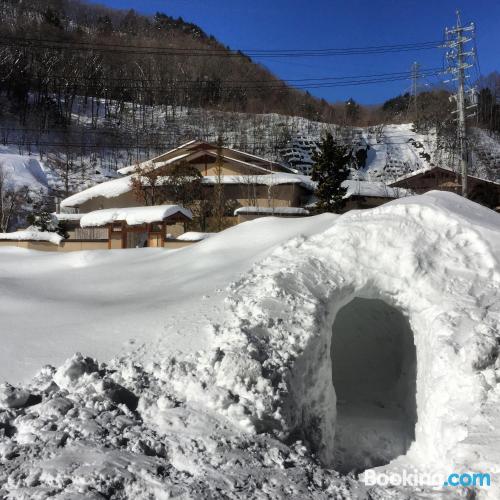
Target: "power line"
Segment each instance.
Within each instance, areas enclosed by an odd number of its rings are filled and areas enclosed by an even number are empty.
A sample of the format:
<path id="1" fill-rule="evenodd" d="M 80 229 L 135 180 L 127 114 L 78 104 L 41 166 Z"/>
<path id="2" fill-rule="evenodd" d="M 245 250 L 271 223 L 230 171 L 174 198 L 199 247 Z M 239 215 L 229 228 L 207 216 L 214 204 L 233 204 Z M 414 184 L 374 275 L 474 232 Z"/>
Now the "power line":
<path id="1" fill-rule="evenodd" d="M 287 86 L 285 82 L 278 81 L 274 83 L 263 85 L 258 82 L 252 85 L 226 85 L 222 82 L 211 88 L 210 86 L 214 81 L 198 82 L 194 81 L 189 84 L 178 85 L 174 82 L 169 84 L 165 83 L 161 86 L 151 86 L 147 87 L 116 85 L 107 85 L 105 78 L 97 81 L 95 85 L 89 85 L 88 80 L 77 77 L 60 79 L 67 80 L 77 83 L 60 82 L 58 83 L 63 87 L 70 87 L 74 90 L 79 89 L 88 89 L 89 87 L 97 87 L 93 89 L 102 92 L 122 92 L 126 91 L 137 92 L 153 92 L 161 94 L 171 94 L 172 92 L 185 90 L 188 91 L 205 89 L 215 93 L 219 92 L 238 91 L 257 91 L 270 90 L 287 93 L 293 90 L 303 90 L 324 88 L 349 87 L 382 83 L 388 83 L 409 80 L 411 77 L 408 73 L 385 77 L 363 78 L 348 80 L 331 81 L 312 83 L 303 83 L 291 86 Z M 420 73 L 421 76 L 438 76 L 442 71 L 430 71 L 426 73 Z M 48 80 L 58 82 L 59 77 L 46 77 L 38 79 L 39 81 Z M 114 79 L 113 82 L 119 82 L 119 79 Z M 84 81 L 86 84 L 78 83 Z M 166 88 L 168 86 L 172 87 L 170 89 Z"/>
<path id="2" fill-rule="evenodd" d="M 199 49 L 176 47 L 146 46 L 127 44 L 108 44 L 97 42 L 80 42 L 74 41 L 0 35 L 0 45 L 12 47 L 36 49 L 46 49 L 103 52 L 148 55 L 168 56 L 177 55 L 198 57 L 202 56 L 215 57 L 279 57 L 290 57 L 294 58 L 301 57 L 317 57 L 351 55 L 378 54 L 424 50 L 434 49 L 442 46 L 443 41 L 418 42 L 414 43 L 343 48 L 309 49 L 289 49 L 275 50 L 259 49 L 255 50 Z"/>
<path id="3" fill-rule="evenodd" d="M 413 71 L 404 71 L 400 72 L 396 72 L 362 75 L 336 76 L 316 78 L 259 80 L 180 80 L 164 81 L 151 79 L 139 78 L 109 77 L 104 75 L 88 76 L 55 75 L 39 76 L 34 79 L 41 81 L 51 80 L 82 81 L 86 82 L 95 80 L 103 82 L 111 81 L 116 82 L 157 83 L 165 85 L 203 85 L 218 82 L 224 84 L 239 84 L 248 83 L 260 86 L 262 84 L 279 85 L 281 86 L 286 83 L 300 82 L 305 85 L 309 82 L 323 82 L 326 84 L 330 82 L 334 83 L 338 81 L 342 84 L 342 80 L 346 80 L 354 82 L 359 81 L 366 81 L 363 79 L 368 79 L 386 77 L 398 77 L 406 79 L 413 75 Z M 420 74 L 431 76 L 441 72 L 441 68 L 436 67 L 421 70 Z M 311 83 L 314 85 L 319 85 L 323 83 Z"/>

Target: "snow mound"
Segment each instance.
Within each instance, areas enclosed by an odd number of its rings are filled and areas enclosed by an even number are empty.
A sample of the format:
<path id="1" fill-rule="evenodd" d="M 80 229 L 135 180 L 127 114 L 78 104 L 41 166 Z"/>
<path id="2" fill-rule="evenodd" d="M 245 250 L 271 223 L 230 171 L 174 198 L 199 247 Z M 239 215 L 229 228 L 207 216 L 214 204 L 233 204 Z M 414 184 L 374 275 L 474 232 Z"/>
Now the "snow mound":
<path id="1" fill-rule="evenodd" d="M 28 229 L 15 232 L 5 233 L 0 233 L 0 240 L 19 241 L 46 241 L 58 246 L 64 239 L 64 237 L 58 234 L 53 232 L 41 231 L 34 227 L 29 227 Z"/>
<path id="2" fill-rule="evenodd" d="M 182 241 L 200 241 L 212 237 L 218 233 L 211 233 L 197 232 L 191 231 L 182 234 L 176 238 L 177 240 Z"/>

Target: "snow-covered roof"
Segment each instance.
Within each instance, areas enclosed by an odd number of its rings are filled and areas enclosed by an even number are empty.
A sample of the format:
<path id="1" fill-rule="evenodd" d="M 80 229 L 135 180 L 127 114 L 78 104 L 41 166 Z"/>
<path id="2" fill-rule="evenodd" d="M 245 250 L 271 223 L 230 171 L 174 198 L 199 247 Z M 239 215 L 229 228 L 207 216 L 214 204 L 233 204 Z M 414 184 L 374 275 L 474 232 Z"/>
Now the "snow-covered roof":
<path id="1" fill-rule="evenodd" d="M 192 140 L 188 142 L 165 152 L 160 155 L 140 164 L 139 167 L 147 164 L 154 163 L 160 166 L 166 165 L 196 154 L 206 154 L 214 156 L 216 155 L 213 150 L 217 148 L 217 145 L 199 140 Z M 282 169 L 289 171 L 294 171 L 289 166 L 252 154 L 229 147 L 222 147 L 222 155 L 226 160 L 252 167 L 265 171 L 271 171 L 274 165 Z M 136 169 L 137 165 L 131 165 L 117 170 L 122 174 L 130 174 Z M 164 161 L 161 159 L 178 151 L 187 150 L 187 152 Z M 198 146 L 206 146 L 206 149 L 192 149 Z M 266 166 L 258 165 L 251 162 L 252 159 Z M 247 158 L 249 162 L 235 157 L 240 156 Z"/>
<path id="2" fill-rule="evenodd" d="M 134 173 L 137 168 L 144 168 L 148 166 L 155 166 L 159 167 L 171 164 L 182 159 L 183 159 L 192 154 L 193 153 L 189 152 L 174 157 L 170 159 L 163 162 L 160 162 L 156 165 L 155 164 L 154 160 L 149 160 L 144 162 L 137 165 L 131 165 L 120 169 L 117 171 L 121 174 L 126 175 Z"/>
<path id="3" fill-rule="evenodd" d="M 347 192 L 344 196 L 345 199 L 355 196 L 381 197 L 388 198 L 400 198 L 405 196 L 409 196 L 412 194 L 409 190 L 401 188 L 392 188 L 382 182 L 378 182 L 354 180 L 347 180 L 342 183 L 342 187 L 347 188 Z"/>
<path id="4" fill-rule="evenodd" d="M 234 211 L 234 215 L 247 214 L 267 214 L 274 215 L 272 214 L 285 215 L 309 215 L 310 212 L 306 208 L 292 207 L 265 207 L 245 206 L 239 208 Z"/>
<path id="5" fill-rule="evenodd" d="M 180 241 L 200 241 L 211 237 L 215 235 L 216 233 L 193 232 L 192 232 L 187 232 L 177 237 L 176 239 Z"/>
<path id="6" fill-rule="evenodd" d="M 94 211 L 83 215 L 80 221 L 81 227 L 96 227 L 103 226 L 115 222 L 125 222 L 129 225 L 139 225 L 147 223 L 160 222 L 178 213 L 183 215 L 192 220 L 192 215 L 191 211 L 179 205 L 161 205 L 159 206 L 135 207 L 106 209 Z"/>
<path id="7" fill-rule="evenodd" d="M 453 170 L 449 168 L 441 166 L 428 166 L 411 172 L 407 174 L 403 175 L 399 177 L 395 180 L 389 183 L 390 186 L 394 185 L 402 181 L 430 172 L 434 170 L 441 170 L 447 172 L 451 174 L 456 174 Z M 483 182 L 500 185 L 500 183 L 492 180 L 482 178 L 468 174 L 467 177 L 473 179 L 479 180 Z"/>
<path id="8" fill-rule="evenodd" d="M 131 182 L 132 174 L 124 177 L 105 182 L 92 187 L 75 194 L 65 199 L 61 203 L 61 208 L 78 206 L 92 199 L 99 197 L 112 198 L 117 197 L 132 190 Z M 220 177 L 223 184 L 260 184 L 269 186 L 283 184 L 299 184 L 311 190 L 315 190 L 315 183 L 307 176 L 289 173 L 271 173 L 263 175 L 224 175 Z M 217 176 L 203 176 L 203 182 L 209 184 L 217 183 Z M 163 179 L 168 179 L 168 176 Z"/>
<path id="9" fill-rule="evenodd" d="M 80 221 L 80 220 L 84 214 L 78 213 L 54 213 L 52 214 L 57 220 L 62 221 Z"/>
<path id="10" fill-rule="evenodd" d="M 259 175 L 227 175 L 221 176 L 220 181 L 223 184 L 254 184 L 270 186 L 284 184 L 299 184 L 311 190 L 315 190 L 315 183 L 307 176 L 295 174 L 283 173 L 273 173 L 275 174 Z M 203 182 L 209 184 L 214 184 L 218 182 L 217 176 L 203 176 Z"/>
<path id="11" fill-rule="evenodd" d="M 53 232 L 43 232 L 33 227 L 29 227 L 28 229 L 15 232 L 7 233 L 0 233 L 0 240 L 15 241 L 44 241 L 49 242 L 55 245 L 59 245 L 64 239 L 61 235 Z"/>
<path id="12" fill-rule="evenodd" d="M 61 207 L 71 207 L 78 206 L 90 200 L 91 199 L 99 197 L 112 198 L 116 197 L 128 192 L 132 189 L 131 184 L 131 175 L 129 176 L 123 177 L 98 184 L 92 187 L 75 194 L 61 201 Z"/>

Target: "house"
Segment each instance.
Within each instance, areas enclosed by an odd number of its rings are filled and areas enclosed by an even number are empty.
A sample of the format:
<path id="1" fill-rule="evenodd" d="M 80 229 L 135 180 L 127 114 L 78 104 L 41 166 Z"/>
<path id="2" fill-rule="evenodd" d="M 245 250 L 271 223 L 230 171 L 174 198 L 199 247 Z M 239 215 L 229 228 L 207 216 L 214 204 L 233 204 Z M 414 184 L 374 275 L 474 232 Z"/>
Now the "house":
<path id="1" fill-rule="evenodd" d="M 342 213 L 355 209 L 367 209 L 374 208 L 395 199 L 413 195 L 413 192 L 407 189 L 395 187 L 391 187 L 382 182 L 375 181 L 347 180 L 342 183 L 343 188 L 348 188 L 344 197 L 345 203 Z"/>
<path id="2" fill-rule="evenodd" d="M 212 200 L 215 185 L 222 185 L 227 207 L 224 217 L 226 225 L 232 225 L 254 217 L 249 213 L 242 214 L 250 207 L 260 215 L 272 213 L 277 216 L 304 215 L 308 213 L 303 207 L 310 198 L 315 188 L 309 177 L 296 174 L 294 170 L 281 164 L 251 154 L 201 141 L 190 141 L 157 157 L 137 165 L 125 167 L 119 170 L 120 177 L 97 185 L 66 198 L 60 204 L 60 213 L 54 214 L 63 223 L 69 236 L 64 245 L 74 244 L 82 248 L 130 248 L 138 246 L 161 246 L 173 248 L 190 244 L 197 238 L 182 238 L 192 217 L 191 211 L 172 203 L 168 198 L 168 191 L 164 189 L 161 207 L 144 207 L 142 201 L 134 193 L 132 181 L 140 170 L 162 169 L 162 175 L 168 176 L 169 169 L 181 163 L 186 163 L 200 171 L 204 200 Z M 175 207 L 175 214 L 171 213 L 165 219 L 163 212 L 151 218 L 152 210 L 157 208 L 161 212 L 162 208 Z M 200 235 L 205 233 L 191 233 Z"/>
<path id="3" fill-rule="evenodd" d="M 203 177 L 203 182 L 208 193 L 213 190 L 215 184 L 222 183 L 224 187 L 224 197 L 232 202 L 226 216 L 232 217 L 235 209 L 244 206 L 273 207 L 302 207 L 314 190 L 314 186 L 308 177 L 296 174 L 293 170 L 279 163 L 233 149 L 224 147 L 219 149 L 216 145 L 201 141 L 191 141 L 137 166 L 129 166 L 118 170 L 122 177 L 102 183 L 68 197 L 60 203 L 61 212 L 72 213 L 86 213 L 101 209 L 141 206 L 143 204 L 134 195 L 131 183 L 132 177 L 137 169 L 151 167 L 170 167 L 185 161 L 198 169 Z"/>
<path id="4" fill-rule="evenodd" d="M 191 212 L 187 209 L 177 205 L 159 205 L 113 209 L 104 209 L 91 212 L 82 216 L 80 220 L 81 230 L 103 228 L 106 232 L 108 249 L 118 249 L 142 247 L 164 247 L 168 239 L 168 224 L 172 225 L 189 222 L 192 218 Z"/>
<path id="5" fill-rule="evenodd" d="M 422 194 L 431 190 L 440 190 L 461 193 L 461 175 L 449 169 L 437 166 L 432 166 L 434 167 L 421 169 L 400 177 L 388 185 L 393 188 L 403 188 L 412 190 L 417 194 Z M 469 175 L 467 176 L 468 192 L 468 198 L 481 204 L 493 209 L 500 210 L 500 183 Z"/>
<path id="6" fill-rule="evenodd" d="M 366 209 L 374 208 L 386 203 L 402 197 L 410 196 L 414 193 L 409 190 L 401 188 L 392 188 L 380 181 L 374 181 L 354 180 L 350 179 L 342 182 L 342 187 L 346 189 L 345 195 L 343 197 L 344 201 L 344 205 L 340 212 L 343 213 L 353 210 Z M 306 208 L 313 210 L 316 206 L 317 202 L 317 198 L 313 197 Z"/>
<path id="7" fill-rule="evenodd" d="M 47 232 L 41 231 L 34 227 L 11 233 L 0 233 L 0 247 L 9 246 L 45 251 L 54 251 L 65 252 L 87 250 L 119 249 L 143 247 L 161 247 L 173 249 L 188 245 L 192 242 L 199 241 L 209 236 L 201 233 L 195 234 L 178 241 L 168 232 L 170 227 L 189 222 L 192 218 L 191 212 L 186 208 L 176 205 L 161 205 L 157 206 L 149 206 L 99 210 L 84 214 L 54 214 L 60 222 L 64 222 L 68 239 L 54 232 Z"/>

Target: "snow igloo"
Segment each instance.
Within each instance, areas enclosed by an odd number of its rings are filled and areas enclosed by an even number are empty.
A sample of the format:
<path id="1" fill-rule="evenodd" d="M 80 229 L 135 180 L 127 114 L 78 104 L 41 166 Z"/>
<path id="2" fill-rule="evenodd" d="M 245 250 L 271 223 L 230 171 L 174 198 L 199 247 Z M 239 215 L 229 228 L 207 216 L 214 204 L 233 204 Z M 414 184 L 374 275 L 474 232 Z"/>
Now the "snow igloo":
<path id="1" fill-rule="evenodd" d="M 308 238 L 299 237 L 279 248 L 233 286 L 230 296 L 232 334 L 222 349 L 260 365 L 260 377 L 253 375 L 254 384 L 242 370 L 240 380 L 246 380 L 245 388 L 232 386 L 257 430 L 273 432 L 288 442 L 302 440 L 325 465 L 347 473 L 405 461 L 434 467 L 433 471 L 459 467 L 466 454 L 461 447 L 477 423 L 475 417 L 489 400 L 498 353 L 500 292 L 499 268 L 493 243 L 498 244 L 498 215 L 453 194 L 433 192 L 401 200 L 367 211 L 355 211 L 338 217 L 328 230 Z"/>

